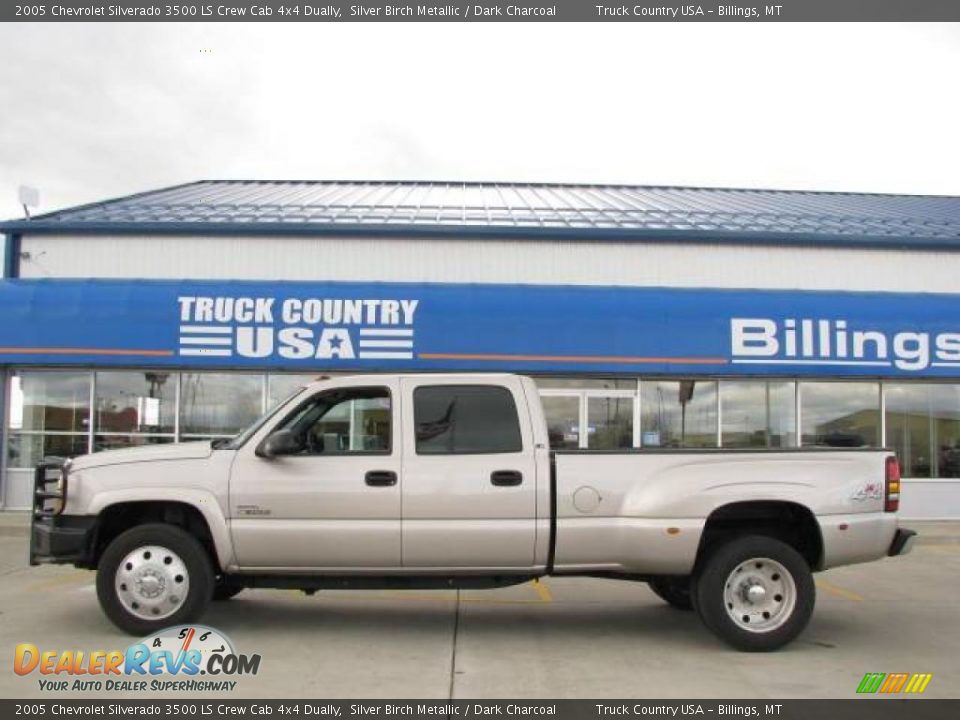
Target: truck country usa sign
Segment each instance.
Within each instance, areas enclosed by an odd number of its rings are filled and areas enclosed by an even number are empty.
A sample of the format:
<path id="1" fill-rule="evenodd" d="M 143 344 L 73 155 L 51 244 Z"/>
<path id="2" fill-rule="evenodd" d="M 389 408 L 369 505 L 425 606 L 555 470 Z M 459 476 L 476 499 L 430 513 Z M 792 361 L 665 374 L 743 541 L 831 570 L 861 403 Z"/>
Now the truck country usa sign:
<path id="1" fill-rule="evenodd" d="M 13 280 L 0 281 L 0 363 L 11 365 L 155 366 L 346 371 L 406 370 L 653 374 L 722 376 L 749 375 L 956 377 L 960 371 L 960 295 L 565 286 L 113 280 Z"/>
<path id="2" fill-rule="evenodd" d="M 279 302 L 274 297 L 182 296 L 177 298 L 180 308 L 179 351 L 180 357 L 230 357 L 235 354 L 245 358 L 268 358 L 274 356 L 290 360 L 364 359 L 371 360 L 413 360 L 414 315 L 419 301 L 408 299 L 287 298 Z"/>

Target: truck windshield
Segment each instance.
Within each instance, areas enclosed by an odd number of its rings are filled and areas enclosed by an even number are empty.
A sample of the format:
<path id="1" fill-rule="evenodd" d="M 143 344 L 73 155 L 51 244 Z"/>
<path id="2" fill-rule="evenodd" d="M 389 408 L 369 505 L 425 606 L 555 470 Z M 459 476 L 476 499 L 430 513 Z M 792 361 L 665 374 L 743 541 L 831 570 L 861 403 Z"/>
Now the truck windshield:
<path id="1" fill-rule="evenodd" d="M 214 449 L 229 449 L 234 450 L 240 447 L 253 435 L 257 432 L 273 417 L 295 397 L 302 393 L 306 388 L 306 386 L 301 386 L 294 391 L 282 401 L 278 403 L 256 420 L 248 427 L 235 436 L 228 439 L 222 438 L 214 440 L 211 444 Z"/>

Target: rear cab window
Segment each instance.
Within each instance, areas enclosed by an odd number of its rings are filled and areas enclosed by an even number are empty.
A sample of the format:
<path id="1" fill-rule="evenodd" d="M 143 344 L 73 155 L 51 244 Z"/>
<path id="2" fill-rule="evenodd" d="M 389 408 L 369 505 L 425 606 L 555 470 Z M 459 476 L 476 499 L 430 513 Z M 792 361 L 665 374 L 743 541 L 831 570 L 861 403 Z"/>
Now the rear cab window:
<path id="1" fill-rule="evenodd" d="M 416 454 L 423 455 L 490 454 L 522 452 L 523 446 L 517 407 L 512 393 L 506 387 L 487 385 L 437 385 L 416 387 L 413 394 Z"/>

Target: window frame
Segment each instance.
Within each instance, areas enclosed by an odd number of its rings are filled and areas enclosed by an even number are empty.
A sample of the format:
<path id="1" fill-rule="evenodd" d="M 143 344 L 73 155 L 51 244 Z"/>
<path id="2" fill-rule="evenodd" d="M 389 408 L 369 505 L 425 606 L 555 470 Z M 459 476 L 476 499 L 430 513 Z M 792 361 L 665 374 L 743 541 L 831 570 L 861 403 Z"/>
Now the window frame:
<path id="1" fill-rule="evenodd" d="M 386 450 L 377 450 L 351 451 L 331 453 L 299 453 L 292 455 L 284 455 L 284 458 L 365 457 L 385 457 L 394 455 L 395 443 L 395 429 L 397 422 L 397 410 L 394 400 L 394 394 L 389 386 L 383 385 L 364 385 L 360 386 L 346 386 L 327 388 L 318 392 L 303 400 L 272 427 L 266 437 L 281 429 L 307 406 L 323 395 L 340 392 L 359 390 L 383 390 L 389 402 L 390 425 L 389 429 L 388 446 Z M 277 409 L 282 409 L 282 402 Z"/>

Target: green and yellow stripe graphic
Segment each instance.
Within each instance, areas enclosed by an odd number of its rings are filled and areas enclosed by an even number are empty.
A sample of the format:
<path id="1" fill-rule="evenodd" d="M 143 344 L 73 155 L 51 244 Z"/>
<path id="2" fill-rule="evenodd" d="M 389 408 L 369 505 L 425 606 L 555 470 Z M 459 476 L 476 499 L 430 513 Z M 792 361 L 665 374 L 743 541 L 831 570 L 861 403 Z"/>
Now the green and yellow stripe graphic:
<path id="1" fill-rule="evenodd" d="M 933 677 L 933 673 L 904 673 L 866 673 L 857 688 L 856 693 L 866 694 L 881 693 L 885 694 L 906 693 L 916 694 L 923 693 Z"/>

